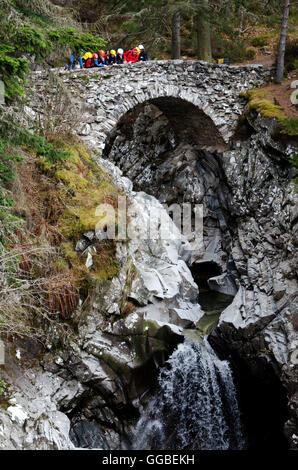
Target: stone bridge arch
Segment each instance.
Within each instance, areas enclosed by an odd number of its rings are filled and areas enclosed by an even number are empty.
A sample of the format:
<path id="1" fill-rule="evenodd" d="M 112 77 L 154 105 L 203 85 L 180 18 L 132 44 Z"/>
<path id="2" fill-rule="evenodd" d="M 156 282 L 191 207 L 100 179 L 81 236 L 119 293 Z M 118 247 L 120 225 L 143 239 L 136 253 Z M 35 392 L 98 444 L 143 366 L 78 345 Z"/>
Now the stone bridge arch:
<path id="1" fill-rule="evenodd" d="M 246 105 L 246 100 L 239 96 L 241 92 L 263 84 L 270 75 L 271 70 L 258 65 L 242 66 L 229 66 L 205 63 L 201 61 L 173 60 L 175 61 L 152 61 L 145 63 L 131 64 L 112 68 L 79 70 L 72 72 L 57 70 L 35 72 L 31 74 L 32 85 L 30 85 L 35 112 L 42 113 L 45 105 L 44 97 L 50 97 L 62 89 L 70 96 L 75 110 L 81 113 L 78 126 L 74 130 L 92 147 L 103 151 L 108 136 L 122 117 L 140 103 L 155 102 L 178 129 L 177 120 L 184 123 L 190 130 L 189 138 L 199 140 L 200 135 L 206 135 L 205 140 L 212 140 L 215 148 L 226 145 L 236 129 L 239 119 Z M 55 86 L 51 80 L 54 75 L 57 79 Z M 176 115 L 179 108 L 179 116 Z"/>
<path id="2" fill-rule="evenodd" d="M 182 89 L 178 86 L 160 86 L 156 84 L 144 90 L 140 91 L 133 96 L 124 96 L 119 100 L 119 104 L 109 112 L 106 121 L 102 123 L 104 131 L 105 137 L 102 134 L 102 142 L 100 146 L 104 150 L 106 140 L 109 135 L 122 119 L 131 111 L 139 105 L 152 104 L 156 105 L 168 119 L 180 140 L 189 141 L 194 145 L 209 147 L 215 149 L 223 149 L 229 139 L 228 128 L 224 122 L 217 118 L 214 112 L 206 100 L 191 90 Z"/>

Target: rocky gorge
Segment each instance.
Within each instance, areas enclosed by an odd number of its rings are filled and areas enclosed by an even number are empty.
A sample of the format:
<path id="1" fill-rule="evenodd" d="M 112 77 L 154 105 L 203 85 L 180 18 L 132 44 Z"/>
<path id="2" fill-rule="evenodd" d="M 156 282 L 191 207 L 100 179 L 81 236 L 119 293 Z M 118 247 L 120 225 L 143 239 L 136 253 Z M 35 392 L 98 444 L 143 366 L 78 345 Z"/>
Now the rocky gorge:
<path id="1" fill-rule="evenodd" d="M 180 345 L 192 341 L 201 344 L 205 335 L 217 356 L 217 373 L 212 365 L 212 376 L 217 377 L 228 359 L 233 376 L 246 442 L 233 448 L 298 448 L 297 411 L 297 195 L 293 181 L 294 171 L 288 161 L 289 156 L 297 151 L 297 142 L 280 134 L 277 121 L 248 108 L 239 93 L 264 82 L 270 73 L 259 68 L 212 66 L 201 63 L 166 64 L 161 61 L 150 65 L 146 76 L 143 64 L 136 66 L 136 78 L 123 69 L 123 91 L 119 95 L 108 85 L 117 78 L 102 74 L 99 82 L 93 71 L 68 75 L 62 72 L 54 78 L 44 72 L 31 74 L 34 90 L 46 90 L 49 80 L 57 80 L 48 96 L 66 87 L 72 112 L 81 100 L 81 118 L 74 129 L 95 153 L 97 164 L 113 178 L 113 184 L 127 196 L 130 225 L 137 233 L 156 213 L 168 220 L 165 238 L 152 240 L 136 236 L 116 243 L 116 256 L 120 271 L 110 282 L 97 285 L 78 309 L 78 332 L 67 348 L 55 351 L 49 346 L 42 354 L 31 341 L 18 343 L 19 359 L 8 350 L 5 377 L 11 388 L 8 406 L 0 411 L 0 447 L 18 449 L 66 449 L 77 448 L 132 449 L 137 422 L 158 389 L 160 371 L 167 370 Z M 203 244 L 193 246 L 193 231 L 181 235 L 165 208 L 174 204 L 201 205 L 203 213 Z M 84 254 L 91 264 L 97 241 L 103 237 L 102 230 L 93 229 L 81 234 L 76 241 L 75 251 Z M 29 127 L 44 110 L 38 92 L 33 100 L 28 90 L 28 100 L 22 117 Z M 204 352 L 193 366 L 194 381 L 205 375 L 196 371 L 209 361 Z M 198 448 L 199 443 L 186 441 L 183 448 Z M 227 412 L 219 405 L 219 421 Z M 109 96 L 102 87 L 110 88 Z"/>

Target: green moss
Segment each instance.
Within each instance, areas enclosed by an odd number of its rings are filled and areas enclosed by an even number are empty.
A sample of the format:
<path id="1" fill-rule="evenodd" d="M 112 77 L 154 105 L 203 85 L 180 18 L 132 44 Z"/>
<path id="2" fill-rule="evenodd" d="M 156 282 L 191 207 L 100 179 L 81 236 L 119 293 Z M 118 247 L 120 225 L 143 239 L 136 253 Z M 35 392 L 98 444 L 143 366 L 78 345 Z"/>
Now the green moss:
<path id="1" fill-rule="evenodd" d="M 271 118 L 279 118 L 277 119 L 284 117 L 284 115 L 281 107 L 273 104 L 269 101 L 265 99 L 256 99 L 251 102 L 250 103 L 250 108 L 258 110 L 264 117 Z"/>
<path id="2" fill-rule="evenodd" d="M 280 134 L 284 134 L 290 137 L 297 139 L 298 133 L 298 119 L 286 117 L 280 106 L 274 105 L 271 101 L 272 97 L 270 93 L 263 89 L 253 89 L 243 93 L 239 94 L 249 100 L 249 108 L 258 111 L 263 116 L 267 118 L 275 118 L 279 121 L 279 125 L 275 131 L 275 136 L 276 138 L 280 137 Z M 296 167 L 298 166 L 297 159 L 297 155 L 292 155 L 288 160 L 291 165 Z M 294 178 L 294 183 L 297 184 L 298 178 Z"/>
<path id="3" fill-rule="evenodd" d="M 76 167 L 79 167 L 81 160 L 79 151 L 75 148 L 71 147 L 73 148 L 67 148 L 68 152 L 69 152 L 68 165 L 72 165 Z"/>
<path id="4" fill-rule="evenodd" d="M 270 100 L 272 95 L 267 91 L 263 89 L 253 89 L 239 95 L 249 100 L 249 108 L 256 110 L 261 113 L 264 117 L 271 118 L 275 118 L 280 119 L 285 117 L 281 107 L 273 104 Z"/>
<path id="5" fill-rule="evenodd" d="M 93 263 L 92 267 L 90 271 L 90 277 L 101 281 L 105 281 L 111 279 L 116 276 L 119 272 L 121 268 L 116 259 L 116 246 L 114 241 L 107 240 L 99 243 L 95 246 L 96 251 L 92 254 L 93 259 Z"/>
<path id="6" fill-rule="evenodd" d="M 87 189 L 88 185 L 88 181 L 82 176 L 77 174 L 72 171 L 65 169 L 56 172 L 56 177 L 66 184 L 68 188 L 74 191 L 83 191 Z"/>
<path id="7" fill-rule="evenodd" d="M 143 362 L 147 361 L 153 352 L 161 352 L 168 353 L 178 342 L 178 335 L 175 335 L 171 329 L 166 325 L 161 327 L 158 323 L 153 320 L 145 320 L 140 318 L 134 327 L 136 334 L 132 335 L 131 339 L 138 361 Z"/>
<path id="8" fill-rule="evenodd" d="M 293 166 L 298 167 L 298 154 L 293 154 L 289 159 L 290 162 Z"/>
<path id="9" fill-rule="evenodd" d="M 74 249 L 73 243 L 70 241 L 65 241 L 67 242 L 63 242 L 61 246 L 61 252 L 64 257 L 71 262 L 76 263 L 78 262 L 78 256 Z"/>
<path id="10" fill-rule="evenodd" d="M 116 248 L 114 240 L 104 240 L 93 246 L 94 250 L 92 252 L 93 264 L 90 270 L 85 267 L 86 256 L 75 252 L 75 244 L 82 236 L 84 232 L 91 230 L 105 230 L 109 224 L 115 224 L 117 210 L 115 207 L 115 213 L 99 215 L 95 214 L 97 207 L 101 204 L 110 204 L 115 205 L 120 191 L 110 182 L 110 178 L 101 170 L 86 149 L 78 143 L 67 148 L 70 153 L 69 159 L 56 167 L 55 176 L 64 185 L 64 192 L 61 196 L 65 208 L 58 222 L 60 231 L 65 240 L 62 245 L 62 254 L 78 274 L 80 286 L 86 279 L 103 282 L 113 278 L 119 273 L 120 267 L 116 260 Z"/>
<path id="11" fill-rule="evenodd" d="M 49 167 L 53 166 L 67 159 L 70 155 L 68 151 L 57 146 L 49 142 L 43 137 L 33 134 L 22 127 L 17 126 L 11 121 L 3 119 L 1 123 L 0 136 L 5 136 L 6 144 L 20 147 L 24 150 L 27 150 L 36 155 L 42 157 Z"/>
<path id="12" fill-rule="evenodd" d="M 293 70 L 298 70 L 298 47 L 297 36 L 295 32 L 295 38 L 291 39 L 288 38 L 286 46 L 285 55 L 285 75 L 292 71 Z"/>
<path id="13" fill-rule="evenodd" d="M 201 318 L 196 326 L 199 331 L 203 333 L 203 335 L 207 335 L 210 334 L 217 325 L 219 320 L 220 314 L 221 313 L 215 313 L 217 314 L 208 315 L 206 314 Z"/>
<path id="14" fill-rule="evenodd" d="M 245 98 L 249 101 L 249 108 L 258 111 L 263 116 L 267 118 L 274 118 L 278 119 L 281 125 L 281 129 L 277 132 L 291 136 L 298 136 L 298 118 L 288 118 L 284 113 L 281 107 L 273 104 L 272 99 L 271 93 L 264 89 L 253 89 L 239 95 Z"/>
<path id="15" fill-rule="evenodd" d="M 110 178 L 99 168 L 87 151 L 82 145 L 75 145 L 67 149 L 70 154 L 69 159 L 56 167 L 55 177 L 65 185 L 65 210 L 59 222 L 60 229 L 63 236 L 67 239 L 78 240 L 85 231 L 92 230 L 105 230 L 108 224 L 115 224 L 117 200 L 120 191 L 110 182 Z M 115 207 L 115 218 L 112 212 L 105 215 L 96 215 L 96 208 L 102 204 L 109 204 Z"/>
<path id="16" fill-rule="evenodd" d="M 87 75 L 80 75 L 80 80 L 84 81 L 85 83 L 89 82 L 90 77 Z"/>

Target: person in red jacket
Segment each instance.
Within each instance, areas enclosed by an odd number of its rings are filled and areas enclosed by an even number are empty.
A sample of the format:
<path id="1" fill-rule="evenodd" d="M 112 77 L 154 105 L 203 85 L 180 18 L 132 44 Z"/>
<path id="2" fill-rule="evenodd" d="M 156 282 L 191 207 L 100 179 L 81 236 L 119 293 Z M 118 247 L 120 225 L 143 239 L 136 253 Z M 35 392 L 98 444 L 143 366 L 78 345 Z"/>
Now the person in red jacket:
<path id="1" fill-rule="evenodd" d="M 129 50 L 124 53 L 124 58 L 126 63 L 136 63 L 138 60 L 139 56 L 139 52 L 137 48 L 132 49 L 134 50 Z"/>

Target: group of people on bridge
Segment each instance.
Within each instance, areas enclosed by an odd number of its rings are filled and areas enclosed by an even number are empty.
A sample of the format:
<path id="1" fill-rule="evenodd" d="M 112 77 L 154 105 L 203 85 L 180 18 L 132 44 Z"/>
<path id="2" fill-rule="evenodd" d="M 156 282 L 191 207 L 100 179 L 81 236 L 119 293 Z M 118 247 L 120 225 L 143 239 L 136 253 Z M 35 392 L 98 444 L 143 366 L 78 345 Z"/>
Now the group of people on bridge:
<path id="1" fill-rule="evenodd" d="M 78 57 L 74 54 L 71 55 L 70 62 L 66 64 L 65 69 L 69 70 L 73 70 L 79 66 L 82 69 L 86 68 L 110 66 L 115 65 L 119 65 L 127 63 L 134 63 L 142 61 L 149 61 L 148 56 L 143 45 L 139 45 L 139 46 L 125 52 L 120 47 L 117 51 L 113 49 L 109 51 L 100 50 L 99 52 L 92 52 L 88 51 Z"/>

